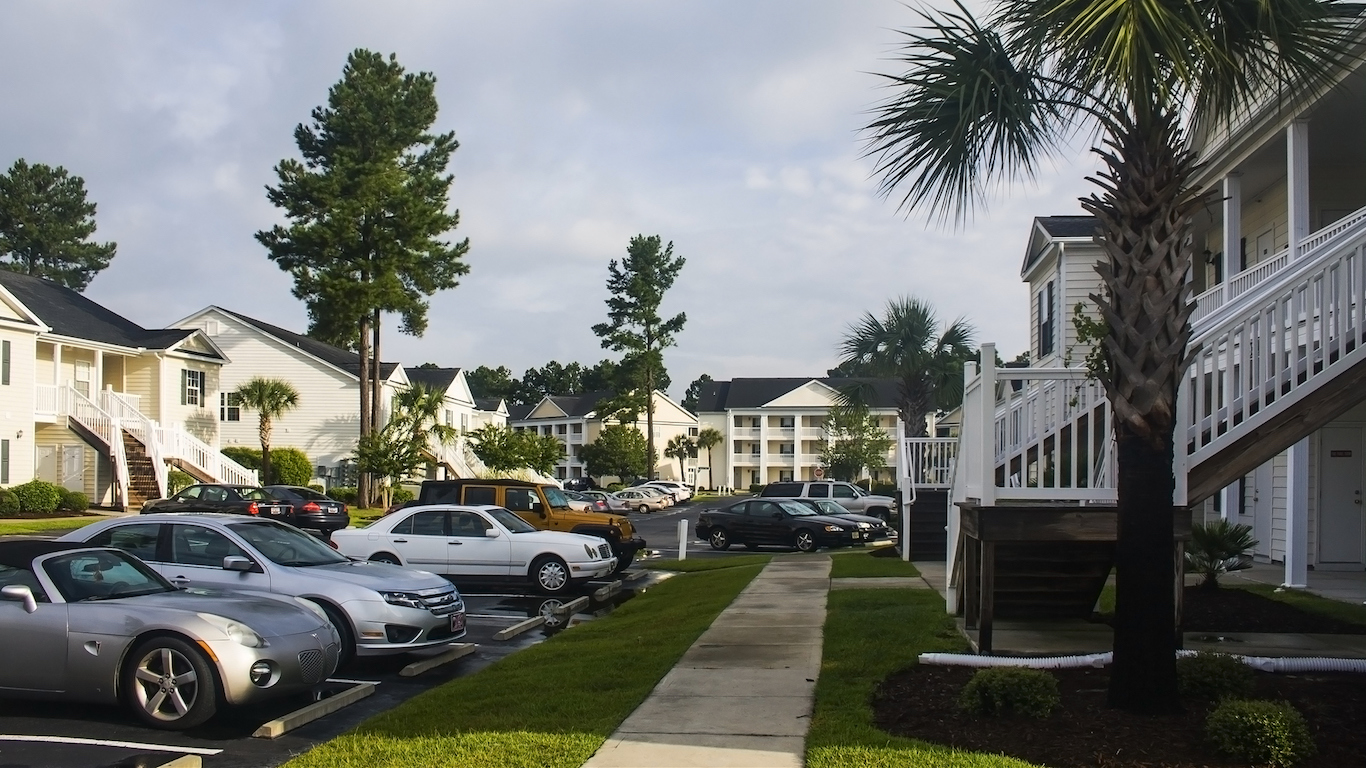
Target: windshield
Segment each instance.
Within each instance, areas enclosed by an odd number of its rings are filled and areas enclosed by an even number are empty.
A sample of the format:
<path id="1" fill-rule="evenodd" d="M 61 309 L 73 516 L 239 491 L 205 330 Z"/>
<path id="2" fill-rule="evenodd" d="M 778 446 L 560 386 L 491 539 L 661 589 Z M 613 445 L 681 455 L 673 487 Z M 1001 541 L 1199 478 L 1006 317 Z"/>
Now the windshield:
<path id="1" fill-rule="evenodd" d="M 789 516 L 813 516 L 818 513 L 801 502 L 784 500 L 776 502 Z"/>
<path id="2" fill-rule="evenodd" d="M 515 534 L 522 533 L 533 533 L 538 530 L 513 513 L 503 508 L 493 508 L 485 511 L 510 532 Z"/>
<path id="3" fill-rule="evenodd" d="M 227 527 L 250 544 L 265 557 L 280 566 L 302 567 L 346 563 L 350 560 L 316 538 L 299 530 L 268 521 L 229 524 Z"/>
<path id="4" fill-rule="evenodd" d="M 81 551 L 49 558 L 42 566 L 67 602 L 113 599 L 173 591 L 177 590 L 143 563 L 121 552 L 103 550 L 99 551 Z"/>
<path id="5" fill-rule="evenodd" d="M 565 509 L 569 508 L 568 500 L 560 489 L 550 486 L 541 486 L 541 489 L 549 506 L 553 508 L 560 508 Z"/>
<path id="6" fill-rule="evenodd" d="M 846 515 L 851 514 L 843 507 L 834 501 L 813 499 L 811 504 L 820 514 L 827 515 Z"/>
<path id="7" fill-rule="evenodd" d="M 236 488 L 242 499 L 250 501 L 276 501 L 274 496 L 262 489 L 256 488 L 244 488 Z"/>

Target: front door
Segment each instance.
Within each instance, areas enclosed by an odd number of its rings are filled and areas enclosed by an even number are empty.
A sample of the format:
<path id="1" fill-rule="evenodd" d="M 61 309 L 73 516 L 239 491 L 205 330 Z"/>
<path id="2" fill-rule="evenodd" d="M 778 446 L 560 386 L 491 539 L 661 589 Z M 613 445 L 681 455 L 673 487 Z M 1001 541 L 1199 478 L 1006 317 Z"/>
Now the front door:
<path id="1" fill-rule="evenodd" d="M 1363 503 L 1363 447 L 1362 430 L 1358 427 L 1331 427 L 1322 429 L 1320 459 L 1319 539 L 1318 562 L 1325 564 L 1362 564 L 1366 551 Z"/>
<path id="2" fill-rule="evenodd" d="M 71 491 L 80 492 L 84 490 L 84 474 L 85 452 L 82 446 L 63 446 L 62 451 L 61 480 L 59 484 Z"/>
<path id="3" fill-rule="evenodd" d="M 1251 473 L 1243 477 L 1238 486 L 1240 493 L 1238 497 L 1237 518 L 1235 522 L 1248 526 L 1257 542 L 1252 554 L 1269 559 L 1271 553 L 1273 482 L 1273 463 L 1269 461 L 1260 466 Z"/>
<path id="4" fill-rule="evenodd" d="M 60 477 L 59 459 L 56 446 L 35 446 L 35 478 L 56 484 Z"/>

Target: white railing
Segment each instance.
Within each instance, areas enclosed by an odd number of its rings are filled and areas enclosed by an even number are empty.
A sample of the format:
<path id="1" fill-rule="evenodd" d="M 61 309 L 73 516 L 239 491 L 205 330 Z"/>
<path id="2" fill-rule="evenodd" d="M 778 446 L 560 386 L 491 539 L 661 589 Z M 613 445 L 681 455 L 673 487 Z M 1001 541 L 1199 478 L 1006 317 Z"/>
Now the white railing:
<path id="1" fill-rule="evenodd" d="M 218 482 L 230 484 L 259 485 L 259 473 L 239 464 L 179 427 L 163 427 L 152 422 L 152 431 L 165 460 L 179 460 L 190 465 Z"/>
<path id="2" fill-rule="evenodd" d="M 903 443 L 906 476 L 917 489 L 945 489 L 950 487 L 952 468 L 958 452 L 958 438 L 904 438 Z"/>
<path id="3" fill-rule="evenodd" d="M 806 440 L 823 440 L 827 439 L 827 433 L 825 429 L 821 427 L 803 427 L 801 431 L 802 438 Z"/>
<path id="4" fill-rule="evenodd" d="M 144 416 L 136 407 L 139 398 L 107 389 L 100 392 L 100 404 L 103 410 L 107 412 L 126 430 L 142 443 L 152 465 L 158 494 L 162 498 L 167 497 L 168 483 L 168 468 L 161 454 L 160 443 L 154 434 L 155 424 Z"/>
<path id="5" fill-rule="evenodd" d="M 54 416 L 65 416 L 73 419 L 107 445 L 113 470 L 116 494 L 126 509 L 130 480 L 122 438 L 120 420 L 102 409 L 96 404 L 69 386 L 37 384 L 35 388 L 36 394 L 35 413 Z"/>

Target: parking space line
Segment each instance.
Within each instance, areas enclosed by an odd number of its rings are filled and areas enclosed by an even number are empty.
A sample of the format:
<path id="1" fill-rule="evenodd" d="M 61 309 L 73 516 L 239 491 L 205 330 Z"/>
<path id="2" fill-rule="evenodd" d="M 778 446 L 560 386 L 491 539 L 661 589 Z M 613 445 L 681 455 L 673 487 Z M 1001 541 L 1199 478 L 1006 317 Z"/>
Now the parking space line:
<path id="1" fill-rule="evenodd" d="M 343 683 L 357 685 L 367 684 L 372 685 L 378 685 L 382 683 L 382 681 L 363 680 L 359 680 L 339 678 L 328 678 L 325 682 L 336 683 Z"/>
<path id="2" fill-rule="evenodd" d="M 224 750 L 180 746 L 71 737 L 10 734 L 0 734 L 0 741 L 50 743 L 108 747 L 210 756 L 221 754 Z"/>

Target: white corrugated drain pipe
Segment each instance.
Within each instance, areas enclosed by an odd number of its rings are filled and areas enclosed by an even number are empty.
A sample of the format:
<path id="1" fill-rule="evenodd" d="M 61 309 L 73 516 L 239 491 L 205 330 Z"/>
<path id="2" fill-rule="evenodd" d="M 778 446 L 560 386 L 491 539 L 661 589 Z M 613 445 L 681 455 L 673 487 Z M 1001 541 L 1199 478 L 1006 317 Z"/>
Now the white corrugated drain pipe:
<path id="1" fill-rule="evenodd" d="M 1107 666 L 1112 662 L 1113 653 L 1107 652 L 1095 654 L 1045 657 L 1007 657 L 946 653 L 924 653 L 919 656 L 919 663 L 933 665 L 977 667 L 1023 667 L 1037 669 L 1057 669 Z M 1366 659 L 1331 658 L 1327 657 L 1261 657 L 1227 654 L 1260 671 L 1277 673 L 1332 672 L 1366 673 Z M 1178 650 L 1178 657 L 1194 656 L 1196 651 Z"/>

